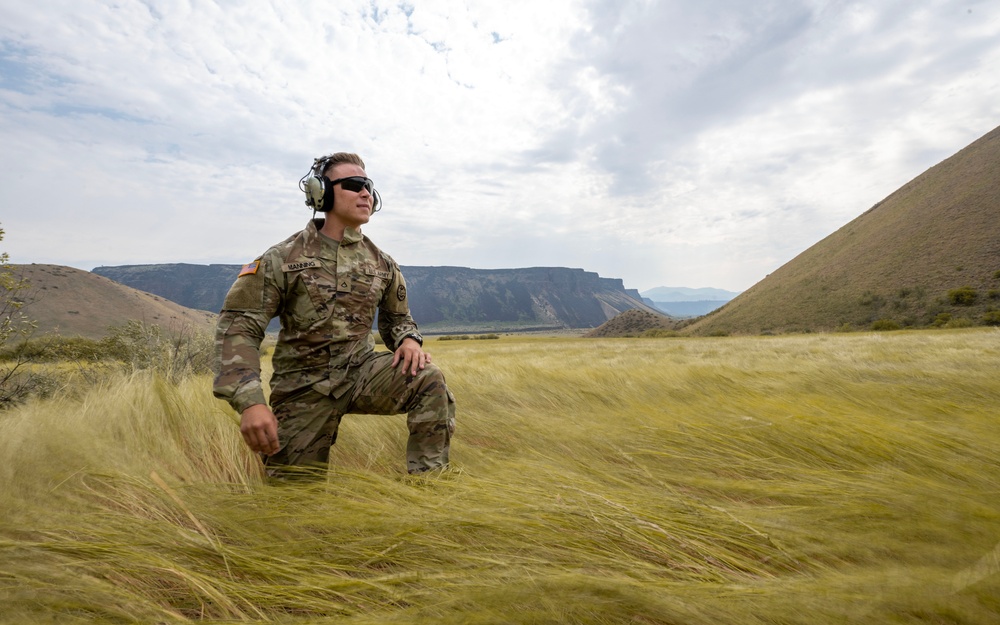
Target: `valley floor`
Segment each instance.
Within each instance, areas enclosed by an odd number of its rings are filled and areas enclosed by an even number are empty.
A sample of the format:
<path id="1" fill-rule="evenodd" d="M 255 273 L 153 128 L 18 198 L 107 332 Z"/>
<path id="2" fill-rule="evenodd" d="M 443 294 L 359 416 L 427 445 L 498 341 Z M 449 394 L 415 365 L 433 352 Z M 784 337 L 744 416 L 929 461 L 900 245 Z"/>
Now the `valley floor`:
<path id="1" fill-rule="evenodd" d="M 256 458 L 244 449 L 232 411 L 210 396 L 208 377 L 193 377 L 175 385 L 140 373 L 79 396 L 35 402 L 0 414 L 0 623 L 644 623 L 648 624 L 997 623 L 1000 618 L 1000 330 L 970 330 L 730 338 L 596 339 L 501 336 L 498 340 L 427 341 L 459 402 L 451 470 L 423 479 L 404 475 L 405 418 L 347 415 L 327 473 L 314 482 L 265 484 Z"/>

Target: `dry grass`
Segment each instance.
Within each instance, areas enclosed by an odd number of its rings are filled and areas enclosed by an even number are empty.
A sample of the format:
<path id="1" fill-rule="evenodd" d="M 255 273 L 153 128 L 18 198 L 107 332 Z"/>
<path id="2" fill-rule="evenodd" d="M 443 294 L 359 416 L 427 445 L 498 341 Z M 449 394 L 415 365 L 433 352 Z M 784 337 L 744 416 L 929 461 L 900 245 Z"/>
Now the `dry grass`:
<path id="1" fill-rule="evenodd" d="M 403 475 L 404 418 L 347 416 L 325 481 L 265 485 L 226 408 L 209 396 L 206 377 L 176 386 L 137 376 L 94 391 L 82 400 L 41 401 L 0 415 L 0 507 L 0 623 L 90 622 L 484 623 L 994 623 L 1000 613 L 1000 477 L 997 408 L 1000 390 L 1000 331 L 970 331 L 665 340 L 511 339 L 428 343 L 459 400 L 459 429 L 453 446 L 454 469 L 426 479 Z"/>

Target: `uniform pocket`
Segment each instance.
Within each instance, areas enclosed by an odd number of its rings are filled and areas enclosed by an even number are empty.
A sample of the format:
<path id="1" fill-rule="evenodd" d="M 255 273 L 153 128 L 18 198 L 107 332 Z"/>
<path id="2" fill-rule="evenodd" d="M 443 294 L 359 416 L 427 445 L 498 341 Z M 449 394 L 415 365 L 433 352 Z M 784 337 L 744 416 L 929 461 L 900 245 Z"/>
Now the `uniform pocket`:
<path id="1" fill-rule="evenodd" d="M 309 324 L 327 317 L 332 307 L 337 293 L 335 277 L 314 269 L 300 272 L 296 277 L 290 300 L 288 304 L 294 320 L 300 323 Z"/>

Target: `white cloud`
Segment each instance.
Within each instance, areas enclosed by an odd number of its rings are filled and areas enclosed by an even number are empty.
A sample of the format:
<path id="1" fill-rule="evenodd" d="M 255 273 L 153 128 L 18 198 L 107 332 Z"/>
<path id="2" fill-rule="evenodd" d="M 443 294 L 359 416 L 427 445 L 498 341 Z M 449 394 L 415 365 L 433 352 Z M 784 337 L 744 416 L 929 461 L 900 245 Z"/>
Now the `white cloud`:
<path id="1" fill-rule="evenodd" d="M 643 290 L 663 284 L 743 290 L 927 168 L 996 126 L 1000 117 L 1000 85 L 993 69 L 1000 61 L 1000 9 L 987 2 L 877 0 L 873 2 L 678 0 L 505 2 L 478 0 L 311 2 L 174 0 L 7 3 L 0 10 L 0 222 L 8 234 L 3 243 L 15 262 L 49 262 L 80 266 L 158 262 L 243 262 L 302 226 L 309 216 L 296 185 L 315 156 L 344 148 L 362 153 L 386 206 L 365 230 L 402 264 L 501 267 L 556 265 L 581 267 Z"/>

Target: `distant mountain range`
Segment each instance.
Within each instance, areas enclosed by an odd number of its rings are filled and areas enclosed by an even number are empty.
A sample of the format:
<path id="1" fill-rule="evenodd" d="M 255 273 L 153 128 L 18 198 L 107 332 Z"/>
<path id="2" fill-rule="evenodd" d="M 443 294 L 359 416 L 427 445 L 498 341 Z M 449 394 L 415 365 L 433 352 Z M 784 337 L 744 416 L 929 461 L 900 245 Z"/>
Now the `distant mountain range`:
<path id="1" fill-rule="evenodd" d="M 736 297 L 740 293 L 714 288 L 658 287 L 640 293 L 646 302 L 662 312 L 673 317 L 686 318 L 702 316 L 719 308 L 729 301 Z"/>
<path id="2" fill-rule="evenodd" d="M 637 289 L 625 289 L 622 279 L 605 278 L 582 269 L 557 267 L 486 270 L 457 267 L 434 267 L 404 266 L 402 270 L 407 282 L 412 314 L 422 330 L 429 333 L 460 332 L 485 332 L 595 328 L 626 310 L 637 309 L 656 314 L 662 313 L 643 300 Z M 97 267 L 92 272 L 135 289 L 154 294 L 189 308 L 215 312 L 219 311 L 226 293 L 239 273 L 240 265 L 159 264 Z"/>
<path id="3" fill-rule="evenodd" d="M 704 301 L 729 301 L 738 296 L 739 292 L 713 288 L 700 288 L 672 287 L 660 286 L 641 292 L 641 296 L 653 301 L 666 303 L 677 302 Z"/>

